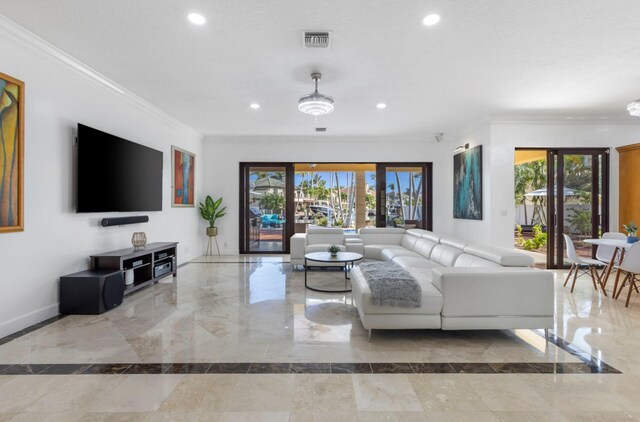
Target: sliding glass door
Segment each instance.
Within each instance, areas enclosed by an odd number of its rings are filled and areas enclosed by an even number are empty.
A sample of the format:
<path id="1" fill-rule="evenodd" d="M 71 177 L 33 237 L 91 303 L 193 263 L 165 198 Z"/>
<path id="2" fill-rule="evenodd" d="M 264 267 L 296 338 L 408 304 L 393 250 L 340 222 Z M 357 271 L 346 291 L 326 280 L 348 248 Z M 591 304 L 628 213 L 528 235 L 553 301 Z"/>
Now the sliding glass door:
<path id="1" fill-rule="evenodd" d="M 547 215 L 551 216 L 548 226 L 548 240 L 547 259 L 549 268 L 566 268 L 566 246 L 564 242 L 563 234 L 567 234 L 571 239 L 579 256 L 591 258 L 595 256 L 595 247 L 584 242 L 587 238 L 597 238 L 609 229 L 609 160 L 608 149 L 558 149 L 547 151 Z"/>
<path id="2" fill-rule="evenodd" d="M 289 244 L 288 240 L 293 232 L 293 216 L 291 196 L 293 191 L 293 168 L 291 164 L 285 163 L 241 163 L 240 176 L 241 218 L 240 253 L 289 253 Z"/>
<path id="3" fill-rule="evenodd" d="M 290 237 L 295 233 L 305 233 L 309 227 L 324 227 L 341 228 L 346 233 L 354 233 L 361 228 L 370 226 L 432 229 L 432 163 L 240 163 L 240 232 L 239 237 L 240 253 L 290 253 Z"/>
<path id="4" fill-rule="evenodd" d="M 396 227 L 432 229 L 431 201 L 432 197 L 432 170 L 431 163 L 377 163 L 376 168 L 376 202 L 377 206 L 376 217 L 376 226 L 381 227 Z"/>

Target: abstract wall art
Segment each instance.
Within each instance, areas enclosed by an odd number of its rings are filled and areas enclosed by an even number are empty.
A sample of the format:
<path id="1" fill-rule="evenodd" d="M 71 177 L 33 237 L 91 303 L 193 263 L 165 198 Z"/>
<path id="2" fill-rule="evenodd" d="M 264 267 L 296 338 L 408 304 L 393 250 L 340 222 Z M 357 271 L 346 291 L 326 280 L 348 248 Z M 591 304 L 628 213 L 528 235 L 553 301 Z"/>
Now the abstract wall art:
<path id="1" fill-rule="evenodd" d="M 0 233 L 20 231 L 24 231 L 23 194 L 24 141 L 24 83 L 0 72 Z"/>
<path id="2" fill-rule="evenodd" d="M 482 220 L 482 146 L 480 145 L 457 154 L 453 156 L 454 162 L 454 218 L 477 220 Z"/>
<path id="3" fill-rule="evenodd" d="M 195 168 L 195 154 L 186 151 L 172 145 L 172 207 L 194 207 Z"/>

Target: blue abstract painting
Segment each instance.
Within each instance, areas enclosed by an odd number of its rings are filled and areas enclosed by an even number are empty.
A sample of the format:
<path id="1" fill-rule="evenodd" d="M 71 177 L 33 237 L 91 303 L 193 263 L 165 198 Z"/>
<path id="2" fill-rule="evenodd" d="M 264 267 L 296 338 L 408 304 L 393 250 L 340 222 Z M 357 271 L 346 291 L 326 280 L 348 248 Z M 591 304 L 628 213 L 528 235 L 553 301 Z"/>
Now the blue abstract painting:
<path id="1" fill-rule="evenodd" d="M 454 155 L 454 218 L 478 220 L 482 220 L 482 146 L 475 147 Z"/>

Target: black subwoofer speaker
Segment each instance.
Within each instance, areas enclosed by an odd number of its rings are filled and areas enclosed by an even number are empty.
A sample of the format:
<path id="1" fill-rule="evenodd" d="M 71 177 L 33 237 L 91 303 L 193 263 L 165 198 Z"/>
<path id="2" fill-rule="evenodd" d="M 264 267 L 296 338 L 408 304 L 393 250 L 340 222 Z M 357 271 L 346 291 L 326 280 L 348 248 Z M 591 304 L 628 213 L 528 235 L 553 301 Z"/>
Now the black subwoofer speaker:
<path id="1" fill-rule="evenodd" d="M 120 305 L 123 300 L 125 286 L 122 272 L 111 270 L 90 270 L 64 276 L 60 278 L 60 314 L 100 314 Z"/>

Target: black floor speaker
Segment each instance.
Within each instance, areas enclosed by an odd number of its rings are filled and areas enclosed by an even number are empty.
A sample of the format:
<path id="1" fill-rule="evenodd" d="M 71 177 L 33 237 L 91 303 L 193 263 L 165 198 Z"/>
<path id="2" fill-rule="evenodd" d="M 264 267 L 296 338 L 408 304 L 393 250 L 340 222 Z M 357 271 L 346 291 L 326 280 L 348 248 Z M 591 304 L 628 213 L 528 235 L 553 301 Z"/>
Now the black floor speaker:
<path id="1" fill-rule="evenodd" d="M 125 286 L 122 272 L 111 270 L 90 270 L 64 276 L 60 278 L 60 314 L 100 314 L 120 305 L 123 300 Z"/>

